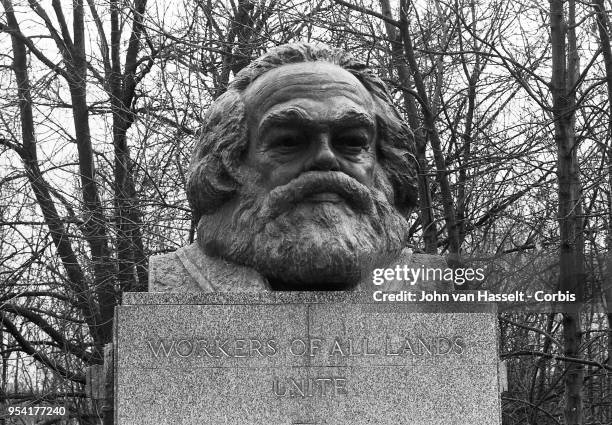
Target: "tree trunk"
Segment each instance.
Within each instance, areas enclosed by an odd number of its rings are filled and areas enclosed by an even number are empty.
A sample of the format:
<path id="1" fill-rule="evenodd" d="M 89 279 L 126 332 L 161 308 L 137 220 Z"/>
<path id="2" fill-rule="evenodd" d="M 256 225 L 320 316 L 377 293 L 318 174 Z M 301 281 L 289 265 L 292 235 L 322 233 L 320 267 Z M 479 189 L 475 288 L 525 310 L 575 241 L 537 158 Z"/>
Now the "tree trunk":
<path id="1" fill-rule="evenodd" d="M 398 73 L 399 81 L 402 87 L 402 93 L 404 105 L 408 113 L 408 120 L 414 135 L 416 147 L 416 155 L 419 166 L 418 175 L 418 182 L 420 217 L 423 234 L 425 252 L 432 254 L 437 254 L 437 228 L 433 211 L 432 198 L 429 177 L 429 167 L 426 157 L 426 136 L 423 132 L 421 123 L 414 98 L 407 90 L 411 85 L 410 73 L 403 56 L 402 40 L 396 27 L 389 22 L 385 22 L 386 31 L 391 43 L 392 62 Z M 392 19 L 391 9 L 389 0 L 380 0 L 382 15 Z"/>
<path id="2" fill-rule="evenodd" d="M 408 12 L 408 5 L 406 0 L 400 0 L 400 34 L 403 42 L 404 52 L 414 82 L 420 99 L 423 113 L 423 118 L 428 137 L 431 143 L 437 172 L 436 173 L 438 182 L 440 186 L 442 202 L 448 237 L 449 263 L 451 266 L 455 266 L 459 260 L 460 242 L 453 197 L 448 176 L 448 171 L 442 148 L 442 143 L 435 124 L 435 118 L 431 110 L 431 106 L 423 78 L 419 70 L 410 34 L 407 14 Z"/>
<path id="3" fill-rule="evenodd" d="M 575 107 L 575 95 L 572 88 L 576 79 L 575 72 L 577 65 L 575 58 L 574 0 L 568 2 L 568 22 L 565 23 L 564 0 L 550 0 L 550 7 L 552 56 L 552 71 L 551 90 L 553 99 L 554 135 L 557 148 L 558 202 L 558 217 L 560 230 L 559 271 L 559 291 L 569 291 L 576 294 L 578 300 L 581 300 L 583 281 L 583 248 L 580 209 L 580 188 L 576 141 L 574 125 Z M 566 425 L 579 425 L 583 424 L 582 403 L 582 385 L 584 373 L 582 365 L 570 362 L 565 376 L 565 400 L 564 413 Z M 582 336 L 579 309 L 570 307 L 563 314 L 564 356 L 578 359 Z"/>
<path id="4" fill-rule="evenodd" d="M 116 298 L 114 283 L 116 273 L 112 264 L 109 250 L 106 220 L 100 198 L 97 183 L 95 179 L 95 166 L 89 126 L 89 111 L 87 103 L 87 92 L 86 83 L 87 67 L 85 45 L 84 13 L 82 0 L 75 0 L 73 7 L 73 21 L 74 45 L 69 58 L 65 57 L 68 74 L 68 82 L 72 103 L 73 118 L 78 155 L 82 194 L 87 217 L 82 227 L 83 232 L 90 247 L 94 271 L 94 286 L 98 299 L 101 320 L 98 325 L 96 348 L 101 357 L 104 345 L 112 340 L 112 323 Z"/>
<path id="5" fill-rule="evenodd" d="M 49 229 L 51 238 L 67 274 L 72 290 L 76 297 L 75 304 L 79 309 L 88 325 L 89 329 L 94 340 L 99 340 L 99 325 L 100 321 L 99 312 L 92 298 L 84 272 L 80 266 L 76 255 L 71 245 L 69 236 L 61 219 L 51 196 L 49 188 L 42 174 L 38 163 L 30 84 L 28 73 L 27 54 L 26 46 L 19 36 L 21 32 L 10 0 L 2 0 L 8 25 L 11 35 L 13 55 L 13 69 L 17 80 L 22 140 L 22 148 L 17 151 L 24 164 L 29 181 L 45 221 Z M 97 354 L 101 359 L 101 350 Z"/>
<path id="6" fill-rule="evenodd" d="M 127 132 L 133 123 L 132 104 L 136 82 L 137 55 L 140 49 L 140 40 L 142 32 L 142 19 L 146 5 L 146 0 L 137 1 L 135 5 L 133 27 L 126 55 L 124 72 L 122 75 L 120 54 L 121 28 L 119 20 L 120 9 L 117 0 L 112 0 L 111 5 L 111 43 L 110 72 L 108 76 L 113 123 L 114 166 L 115 220 L 117 228 L 117 278 L 122 291 L 147 291 L 147 260 L 144 250 L 141 232 L 142 221 L 136 193 L 127 139 Z"/>
<path id="7" fill-rule="evenodd" d="M 595 11 L 601 49 L 603 54 L 607 88 L 608 102 L 607 114 L 608 112 L 607 130 L 605 139 L 607 142 L 605 155 L 607 163 L 608 190 L 612 193 L 612 145 L 611 141 L 612 133 L 612 50 L 610 40 L 610 23 L 605 9 L 604 0 L 595 0 L 593 4 Z M 607 210 L 608 216 L 607 243 L 608 257 L 603 296 L 606 302 L 607 309 L 608 333 L 608 359 L 607 364 L 612 367 L 612 195 L 608 194 L 608 201 Z M 607 377 L 607 395 L 609 398 L 612 391 L 612 374 L 608 372 Z M 608 401 L 605 418 L 609 420 L 612 419 L 612 404 Z"/>

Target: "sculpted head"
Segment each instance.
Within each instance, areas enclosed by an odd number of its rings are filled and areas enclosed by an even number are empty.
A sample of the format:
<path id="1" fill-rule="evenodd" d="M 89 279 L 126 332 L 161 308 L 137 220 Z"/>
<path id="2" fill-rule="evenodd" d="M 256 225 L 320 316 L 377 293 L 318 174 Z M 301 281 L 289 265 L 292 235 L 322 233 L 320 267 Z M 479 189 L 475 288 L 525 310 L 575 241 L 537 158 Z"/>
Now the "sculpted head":
<path id="1" fill-rule="evenodd" d="M 408 232 L 407 215 L 416 202 L 416 162 L 413 155 L 412 135 L 393 107 L 384 84 L 373 72 L 346 52 L 307 44 L 292 44 L 277 47 L 253 62 L 239 73 L 224 94 L 216 100 L 207 113 L 201 137 L 195 149 L 189 171 L 187 193 L 198 222 L 198 244 L 208 254 L 257 269 L 276 289 L 346 289 L 356 284 L 370 269 L 395 257 L 405 244 Z"/>

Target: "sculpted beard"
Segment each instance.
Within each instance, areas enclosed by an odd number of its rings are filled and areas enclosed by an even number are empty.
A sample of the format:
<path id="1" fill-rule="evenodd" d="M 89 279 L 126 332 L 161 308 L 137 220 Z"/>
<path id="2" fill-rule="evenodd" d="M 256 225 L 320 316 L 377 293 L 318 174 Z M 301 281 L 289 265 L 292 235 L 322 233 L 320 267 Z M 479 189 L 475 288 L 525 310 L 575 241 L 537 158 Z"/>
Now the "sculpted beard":
<path id="1" fill-rule="evenodd" d="M 198 225 L 198 243 L 208 254 L 254 268 L 269 280 L 274 289 L 313 290 L 334 290 L 347 289 L 357 284 L 372 268 L 387 263 L 401 252 L 408 233 L 408 223 L 388 200 L 392 192 L 387 181 L 378 174 L 375 186 L 379 187 L 370 189 L 342 172 L 308 172 L 266 194 L 254 179 L 249 179 L 234 199 L 214 214 L 203 216 Z M 314 197 L 333 194 L 330 202 L 314 202 L 308 198 Z"/>

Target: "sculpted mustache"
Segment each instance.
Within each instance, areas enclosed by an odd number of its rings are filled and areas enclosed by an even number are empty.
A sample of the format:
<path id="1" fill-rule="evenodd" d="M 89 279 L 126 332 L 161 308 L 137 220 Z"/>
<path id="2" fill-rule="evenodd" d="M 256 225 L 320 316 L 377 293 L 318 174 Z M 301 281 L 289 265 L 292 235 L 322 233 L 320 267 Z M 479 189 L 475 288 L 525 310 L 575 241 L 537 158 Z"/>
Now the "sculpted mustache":
<path id="1" fill-rule="evenodd" d="M 268 216 L 273 218 L 286 211 L 309 196 L 327 192 L 335 193 L 343 197 L 350 206 L 359 211 L 364 212 L 371 213 L 373 206 L 373 199 L 369 189 L 361 183 L 342 172 L 332 172 L 334 171 L 321 172 L 311 171 L 302 174 L 288 183 L 272 190 L 266 197 L 263 207 L 263 211 Z"/>

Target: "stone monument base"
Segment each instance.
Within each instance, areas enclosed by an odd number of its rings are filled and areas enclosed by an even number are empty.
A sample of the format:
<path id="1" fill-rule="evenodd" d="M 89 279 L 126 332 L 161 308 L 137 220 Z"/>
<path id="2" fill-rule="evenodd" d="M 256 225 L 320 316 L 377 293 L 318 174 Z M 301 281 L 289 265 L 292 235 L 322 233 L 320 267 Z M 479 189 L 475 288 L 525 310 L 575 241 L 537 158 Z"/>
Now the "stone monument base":
<path id="1" fill-rule="evenodd" d="M 123 305 L 117 308 L 115 337 L 116 387 L 116 425 L 198 424 L 269 425 L 410 424 L 414 425 L 501 424 L 498 372 L 497 321 L 494 305 L 456 303 L 432 304 L 376 303 L 370 297 L 349 293 L 296 293 L 227 294 L 217 293 L 179 294 L 125 293 Z"/>

